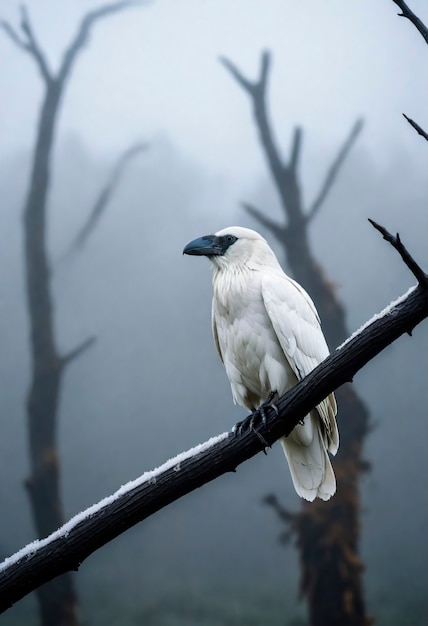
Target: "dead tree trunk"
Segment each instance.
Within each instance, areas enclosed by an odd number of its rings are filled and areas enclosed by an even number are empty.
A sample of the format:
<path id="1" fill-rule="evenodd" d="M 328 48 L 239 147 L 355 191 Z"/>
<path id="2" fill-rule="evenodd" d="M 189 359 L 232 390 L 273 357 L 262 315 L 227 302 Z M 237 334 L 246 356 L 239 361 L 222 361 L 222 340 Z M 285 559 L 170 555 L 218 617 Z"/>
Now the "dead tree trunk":
<path id="1" fill-rule="evenodd" d="M 369 428 L 369 414 L 366 406 L 349 384 L 336 391 L 339 410 L 340 449 L 334 463 L 338 486 L 336 495 L 328 502 L 303 503 L 301 512 L 293 514 L 287 513 L 287 520 L 296 535 L 301 561 L 301 591 L 308 599 L 311 626 L 365 626 L 371 622 L 366 615 L 362 581 L 362 564 L 358 554 L 360 497 L 358 483 L 361 472 L 367 466 L 362 457 L 364 439 Z M 291 273 L 308 291 L 316 304 L 327 340 L 331 348 L 341 344 L 349 334 L 346 324 L 345 311 L 311 251 L 308 236 L 308 227 L 326 198 L 340 168 L 362 127 L 362 121 L 357 122 L 329 170 L 317 198 L 308 210 L 303 207 L 298 171 L 302 140 L 301 128 L 295 128 L 288 164 L 283 161 L 278 150 L 267 114 L 266 93 L 270 64 L 270 54 L 266 52 L 262 55 L 259 79 L 251 83 L 227 58 L 221 61 L 250 97 L 261 143 L 280 198 L 286 221 L 285 226 L 277 223 L 252 206 L 245 204 L 246 210 L 266 228 L 271 231 L 284 247 Z"/>
<path id="2" fill-rule="evenodd" d="M 38 124 L 29 185 L 23 213 L 25 272 L 26 291 L 30 330 L 30 343 L 32 368 L 30 386 L 27 398 L 28 430 L 31 474 L 26 482 L 35 526 L 39 537 L 44 537 L 63 524 L 64 517 L 60 486 L 60 466 L 57 448 L 57 420 L 62 378 L 66 366 L 93 344 L 94 338 L 90 338 L 62 357 L 59 353 L 55 333 L 51 287 L 51 276 L 46 241 L 47 201 L 50 183 L 50 171 L 51 155 L 60 103 L 72 68 L 78 54 L 86 42 L 94 23 L 101 18 L 117 12 L 139 2 L 117 2 L 88 13 L 83 19 L 74 38 L 65 53 L 58 74 L 52 74 L 45 55 L 36 38 L 26 8 L 21 9 L 21 30 L 19 34 L 8 22 L 0 22 L 1 27 L 14 43 L 32 57 L 44 81 L 45 91 Z M 78 624 L 76 594 L 71 574 L 67 573 L 37 590 L 42 626 L 73 626 Z"/>

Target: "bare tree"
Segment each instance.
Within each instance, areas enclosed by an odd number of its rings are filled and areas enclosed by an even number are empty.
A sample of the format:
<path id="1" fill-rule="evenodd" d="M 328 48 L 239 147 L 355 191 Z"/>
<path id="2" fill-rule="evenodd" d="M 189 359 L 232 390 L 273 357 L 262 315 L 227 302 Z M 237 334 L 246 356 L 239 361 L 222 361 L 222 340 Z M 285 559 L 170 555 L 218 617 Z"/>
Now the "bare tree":
<path id="1" fill-rule="evenodd" d="M 256 424 L 257 432 L 251 426 L 237 436 L 236 431 L 226 432 L 169 460 L 157 469 L 149 471 L 76 516 L 55 532 L 41 541 L 30 544 L 0 564 L 0 614 L 16 602 L 44 582 L 72 569 L 78 569 L 83 560 L 102 546 L 136 524 L 176 500 L 227 472 L 235 472 L 238 466 L 281 437 L 289 434 L 299 420 L 331 392 L 348 381 L 371 359 L 393 341 L 405 333 L 411 335 L 413 328 L 428 316 L 428 275 L 424 273 L 402 243 L 398 234 L 394 237 L 381 226 L 370 220 L 373 225 L 398 252 L 419 283 L 390 305 L 380 314 L 376 315 L 314 370 L 278 400 L 275 409 L 269 403 L 266 407 L 265 419 Z M 249 416 L 246 422 L 251 424 L 253 416 Z"/>
<path id="2" fill-rule="evenodd" d="M 337 494 L 328 502 L 303 503 L 300 513 L 292 513 L 281 508 L 274 497 L 267 498 L 267 503 L 274 506 L 281 517 L 296 534 L 301 560 L 301 590 L 308 600 L 311 625 L 316 626 L 365 626 L 371 622 L 367 617 L 362 584 L 362 565 L 358 554 L 360 498 L 358 484 L 361 472 L 366 466 L 362 456 L 363 444 L 369 425 L 368 408 L 349 384 L 337 391 L 341 445 L 334 464 L 338 485 Z M 243 205 L 247 212 L 276 237 L 283 246 L 292 274 L 308 291 L 316 304 L 327 340 L 331 348 L 341 344 L 349 334 L 346 324 L 345 310 L 311 250 L 308 232 L 311 224 L 318 215 L 346 158 L 363 126 L 363 120 L 357 120 L 327 172 L 321 188 L 308 208 L 303 204 L 299 170 L 303 133 L 301 128 L 295 127 L 288 160 L 282 159 L 270 124 L 266 101 L 271 59 L 270 53 L 266 51 L 261 55 L 259 75 L 257 81 L 249 81 L 229 59 L 221 58 L 222 63 L 250 98 L 260 141 L 280 199 L 285 219 L 285 223 L 278 223 L 256 208 L 248 204 Z"/>
<path id="3" fill-rule="evenodd" d="M 132 6 L 142 5 L 140 1 L 123 1 L 105 5 L 86 14 L 81 21 L 73 38 L 65 52 L 58 71 L 53 73 L 44 52 L 37 39 L 26 6 L 21 7 L 20 29 L 16 30 L 9 22 L 1 21 L 0 26 L 14 44 L 30 56 L 40 73 L 45 87 L 38 123 L 29 184 L 23 212 L 25 270 L 26 291 L 30 328 L 30 343 L 32 362 L 32 374 L 27 399 L 28 426 L 31 474 L 26 483 L 36 530 L 39 537 L 44 537 L 64 522 L 63 507 L 60 492 L 60 466 L 57 448 L 57 432 L 58 410 L 62 378 L 66 367 L 84 353 L 95 341 L 94 337 L 87 338 L 66 354 L 60 355 L 55 336 L 51 287 L 51 273 L 46 242 L 47 204 L 50 184 L 50 170 L 52 149 L 61 101 L 75 61 L 88 40 L 94 25 L 101 19 L 117 13 Z M 76 594 L 72 578 L 68 574 L 37 590 L 41 621 L 44 626 L 72 626 L 78 623 Z"/>

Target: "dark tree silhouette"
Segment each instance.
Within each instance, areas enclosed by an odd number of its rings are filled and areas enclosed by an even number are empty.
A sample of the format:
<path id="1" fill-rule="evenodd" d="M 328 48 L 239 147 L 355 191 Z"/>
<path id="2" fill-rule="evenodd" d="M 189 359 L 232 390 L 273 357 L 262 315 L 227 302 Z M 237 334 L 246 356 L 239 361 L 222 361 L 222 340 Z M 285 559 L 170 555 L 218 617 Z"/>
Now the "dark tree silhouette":
<path id="1" fill-rule="evenodd" d="M 44 582 L 80 566 L 81 562 L 100 547 L 165 506 L 227 472 L 235 472 L 238 465 L 264 449 L 265 441 L 269 446 L 280 437 L 289 434 L 299 420 L 331 392 L 348 381 L 371 359 L 404 333 L 411 334 L 415 326 L 428 316 L 428 277 L 417 264 L 403 245 L 398 235 L 394 237 L 378 224 L 371 222 L 397 251 L 417 279 L 419 284 L 370 321 L 357 333 L 352 336 L 306 377 L 276 402 L 276 411 L 269 404 L 266 408 L 266 421 L 257 423 L 257 433 L 249 427 L 238 437 L 235 432 L 226 432 L 168 461 L 162 466 L 143 475 L 69 521 L 66 525 L 42 541 L 31 544 L 0 564 L 0 613 L 4 611 Z"/>
<path id="2" fill-rule="evenodd" d="M 366 614 L 362 580 L 362 565 L 358 554 L 360 498 L 358 484 L 360 474 L 366 465 L 362 457 L 363 443 L 369 427 L 368 409 L 351 386 L 347 385 L 337 391 L 340 446 L 334 465 L 338 485 L 336 496 L 326 503 L 318 499 L 313 503 L 303 502 L 300 513 L 286 512 L 286 522 L 296 535 L 301 561 L 301 590 L 308 600 L 311 626 L 362 626 L 371 623 Z M 283 246 L 291 272 L 298 282 L 302 284 L 314 300 L 322 322 L 323 329 L 330 347 L 340 345 L 349 334 L 346 324 L 345 310 L 311 250 L 308 231 L 313 219 L 318 215 L 339 172 L 363 125 L 362 120 L 358 120 L 329 168 L 319 192 L 309 207 L 304 207 L 299 176 L 299 161 L 301 153 L 303 130 L 295 127 L 288 162 L 281 157 L 269 119 L 266 101 L 271 58 L 267 51 L 262 54 L 258 79 L 254 82 L 247 79 L 229 59 L 221 58 L 222 63 L 250 98 L 260 141 L 280 199 L 285 219 L 285 224 L 278 223 L 256 208 L 248 204 L 243 205 L 247 212 L 274 235 Z M 277 502 L 271 496 L 266 502 L 272 506 Z M 285 511 L 275 507 L 284 520 Z"/>
<path id="3" fill-rule="evenodd" d="M 57 448 L 57 420 L 62 378 L 66 367 L 89 348 L 95 341 L 94 337 L 88 338 L 64 355 L 60 355 L 55 336 L 51 287 L 51 273 L 46 243 L 47 203 L 50 184 L 50 166 L 56 126 L 62 97 L 76 59 L 88 40 L 93 27 L 99 20 L 142 2 L 123 1 L 105 5 L 86 14 L 83 18 L 74 37 L 65 52 L 58 71 L 53 73 L 44 52 L 37 39 L 26 6 L 21 7 L 21 19 L 19 32 L 9 22 L 0 22 L 2 29 L 17 46 L 31 57 L 39 71 L 45 87 L 38 123 L 29 184 L 23 212 L 25 270 L 27 302 L 30 326 L 30 342 L 32 370 L 30 387 L 27 398 L 28 425 L 31 474 L 26 482 L 36 530 L 39 537 L 44 537 L 63 524 L 64 517 L 60 491 L 60 466 Z M 41 620 L 42 626 L 72 626 L 78 623 L 76 594 L 72 578 L 68 574 L 37 590 Z M 118 179 L 117 175 L 111 184 L 116 185 Z M 104 199 L 104 206 L 108 199 L 108 194 Z"/>

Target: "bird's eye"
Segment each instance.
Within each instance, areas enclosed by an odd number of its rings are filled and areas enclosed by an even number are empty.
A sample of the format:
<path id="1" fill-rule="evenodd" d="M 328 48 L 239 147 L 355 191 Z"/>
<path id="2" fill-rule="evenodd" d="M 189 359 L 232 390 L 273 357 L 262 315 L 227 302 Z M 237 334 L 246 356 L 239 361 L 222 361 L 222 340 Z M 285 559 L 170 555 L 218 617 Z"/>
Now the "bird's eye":
<path id="1" fill-rule="evenodd" d="M 236 239 L 237 238 L 232 235 L 227 235 L 226 237 L 226 241 L 229 243 L 233 243 Z"/>

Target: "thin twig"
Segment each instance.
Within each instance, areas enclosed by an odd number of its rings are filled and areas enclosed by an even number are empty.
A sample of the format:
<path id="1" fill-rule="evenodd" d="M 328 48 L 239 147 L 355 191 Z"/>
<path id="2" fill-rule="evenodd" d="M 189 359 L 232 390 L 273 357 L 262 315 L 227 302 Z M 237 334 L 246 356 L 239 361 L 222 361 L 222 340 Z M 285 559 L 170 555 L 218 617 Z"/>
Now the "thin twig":
<path id="1" fill-rule="evenodd" d="M 53 79 L 47 62 L 46 57 L 37 41 L 31 22 L 28 11 L 24 4 L 21 8 L 21 27 L 27 38 L 28 42 L 28 51 L 32 54 L 38 65 L 43 78 L 48 83 Z"/>
<path id="2" fill-rule="evenodd" d="M 410 118 L 405 114 L 403 112 L 403 116 L 412 127 L 416 130 L 418 134 L 428 141 L 428 133 L 423 130 L 414 120 Z"/>
<path id="3" fill-rule="evenodd" d="M 252 95 L 253 95 L 258 83 L 249 81 L 240 71 L 234 63 L 227 58 L 222 56 L 218 58 L 222 64 L 230 73 L 241 86 L 244 89 Z"/>
<path id="4" fill-rule="evenodd" d="M 86 221 L 78 232 L 64 256 L 62 260 L 75 252 L 83 246 L 98 224 L 113 194 L 118 186 L 126 167 L 130 162 L 135 157 L 148 149 L 148 144 L 144 142 L 138 142 L 125 150 L 116 163 L 108 180 L 101 190 L 95 203 Z"/>
<path id="5" fill-rule="evenodd" d="M 79 357 L 90 348 L 93 346 L 96 341 L 96 336 L 91 336 L 79 344 L 73 349 L 64 355 L 61 359 L 61 363 L 63 367 L 68 365 Z"/>
<path id="6" fill-rule="evenodd" d="M 0 26 L 12 41 L 19 47 L 29 53 L 29 48 L 27 43 L 22 39 L 19 36 L 10 23 L 4 20 L 0 20 Z"/>
<path id="7" fill-rule="evenodd" d="M 325 179 L 317 196 L 307 214 L 307 219 L 308 221 L 312 220 L 319 210 L 324 202 L 336 179 L 340 169 L 354 144 L 363 127 L 363 119 L 358 119 L 352 128 L 351 131 L 340 149 L 336 157 L 327 172 Z"/>
<path id="8" fill-rule="evenodd" d="M 420 33 L 428 45 L 428 27 L 424 24 L 420 18 L 418 18 L 403 0 L 393 0 L 394 3 L 400 8 L 402 12 L 399 16 L 403 17 L 409 20 L 416 28 Z"/>
<path id="9" fill-rule="evenodd" d="M 387 241 L 398 251 L 404 262 L 416 278 L 420 286 L 427 290 L 428 285 L 427 283 L 428 277 L 411 255 L 402 243 L 398 232 L 395 237 L 382 226 L 377 223 L 368 217 L 368 220 L 373 226 L 377 230 L 382 234 L 384 239 Z"/>
<path id="10" fill-rule="evenodd" d="M 245 90 L 254 98 L 261 95 L 263 97 L 266 91 L 271 61 L 271 55 L 269 51 L 266 50 L 262 52 L 260 61 L 259 78 L 255 81 L 251 81 L 245 77 L 235 64 L 229 59 L 223 56 L 219 57 L 219 60 L 241 86 Z"/>
<path id="11" fill-rule="evenodd" d="M 302 138 L 303 133 L 302 128 L 298 126 L 294 128 L 290 160 L 289 167 L 292 171 L 296 172 L 298 168 L 301 150 Z"/>
<path id="12" fill-rule="evenodd" d="M 68 48 L 64 54 L 63 59 L 57 78 L 60 83 L 64 82 L 70 72 L 76 56 L 86 43 L 89 37 L 93 25 L 100 19 L 107 16 L 121 11 L 129 7 L 136 6 L 141 6 L 145 0 L 124 0 L 122 1 L 102 6 L 97 9 L 86 14 L 82 20 L 72 41 Z"/>

